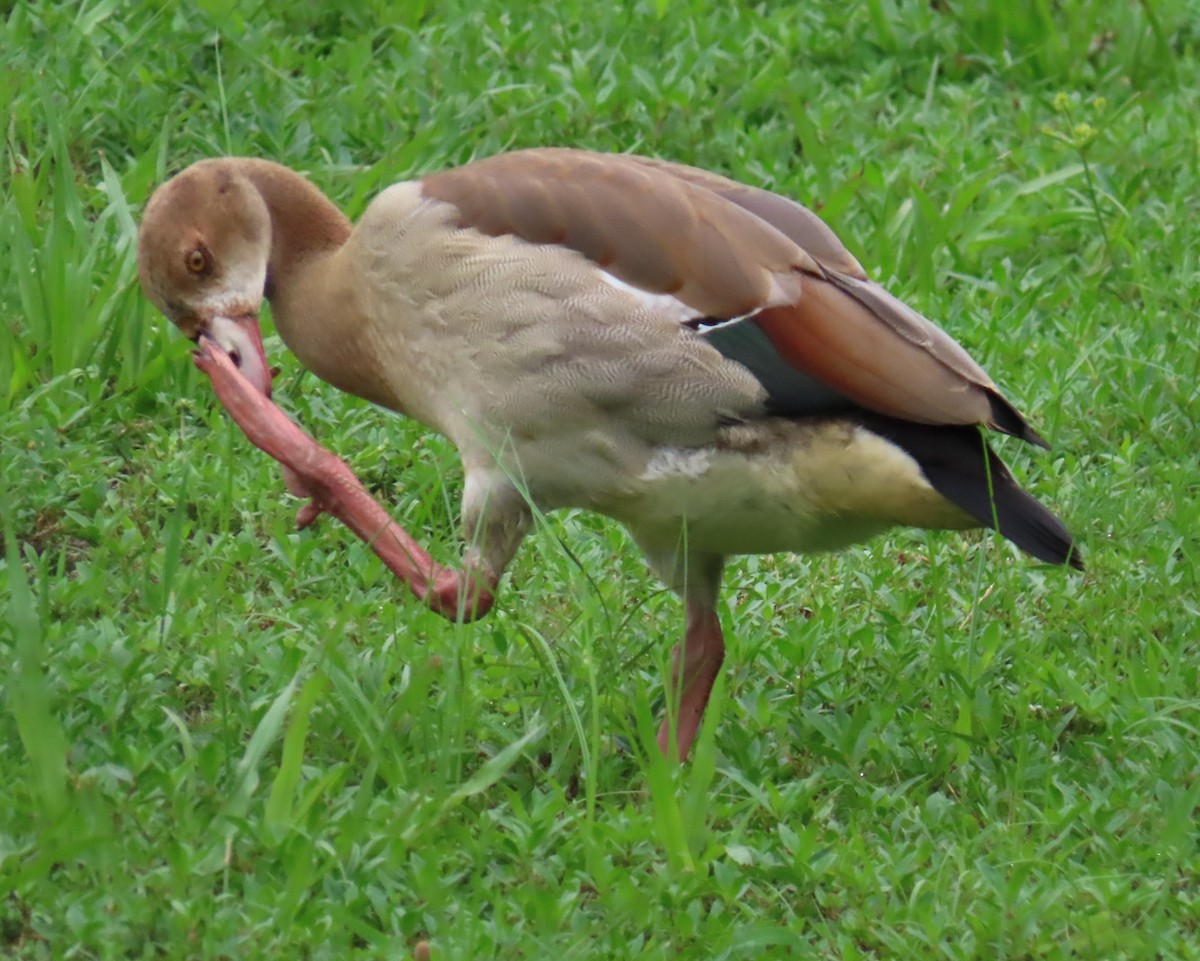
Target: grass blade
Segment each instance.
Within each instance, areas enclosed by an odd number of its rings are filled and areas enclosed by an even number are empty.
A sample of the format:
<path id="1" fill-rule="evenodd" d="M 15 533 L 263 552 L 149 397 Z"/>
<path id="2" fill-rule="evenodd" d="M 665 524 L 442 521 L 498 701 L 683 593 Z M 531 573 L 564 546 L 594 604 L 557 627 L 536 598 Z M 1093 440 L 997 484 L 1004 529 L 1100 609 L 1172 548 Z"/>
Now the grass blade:
<path id="1" fill-rule="evenodd" d="M 16 663 L 5 684 L 8 707 L 14 718 L 30 765 L 30 780 L 42 817 L 52 822 L 62 815 L 67 805 L 67 740 L 60 722 L 53 710 L 51 694 L 44 668 L 46 654 L 43 644 L 43 632 L 35 600 L 24 567 L 8 504 L 0 498 L 0 511 L 4 518 L 4 536 L 9 598 L 8 619 L 16 640 Z"/>

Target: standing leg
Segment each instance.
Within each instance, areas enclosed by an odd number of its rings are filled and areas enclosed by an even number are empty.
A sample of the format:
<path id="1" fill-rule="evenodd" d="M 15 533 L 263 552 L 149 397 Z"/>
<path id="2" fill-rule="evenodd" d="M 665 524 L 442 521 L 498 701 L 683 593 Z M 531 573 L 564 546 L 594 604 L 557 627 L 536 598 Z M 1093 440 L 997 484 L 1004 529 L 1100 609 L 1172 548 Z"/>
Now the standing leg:
<path id="1" fill-rule="evenodd" d="M 674 743 L 679 762 L 686 760 L 691 745 L 698 730 L 714 684 L 724 659 L 724 641 L 718 615 L 713 605 L 696 601 L 688 601 L 686 634 L 683 642 L 675 648 L 673 658 L 670 705 L 678 703 L 678 715 L 673 726 L 670 716 L 663 721 L 658 737 L 658 744 L 664 755 L 671 756 L 671 733 L 674 726 Z"/>
<path id="2" fill-rule="evenodd" d="M 658 745 L 666 757 L 677 756 L 679 762 L 685 761 L 698 730 L 714 684 L 724 659 L 724 640 L 716 608 L 716 603 L 724 562 L 722 556 L 689 554 L 686 548 L 660 552 L 648 549 L 643 545 L 651 565 L 675 591 L 683 596 L 688 616 L 684 640 L 674 649 L 667 701 L 669 711 L 677 709 L 677 716 L 668 716 L 663 722 L 658 735 Z"/>

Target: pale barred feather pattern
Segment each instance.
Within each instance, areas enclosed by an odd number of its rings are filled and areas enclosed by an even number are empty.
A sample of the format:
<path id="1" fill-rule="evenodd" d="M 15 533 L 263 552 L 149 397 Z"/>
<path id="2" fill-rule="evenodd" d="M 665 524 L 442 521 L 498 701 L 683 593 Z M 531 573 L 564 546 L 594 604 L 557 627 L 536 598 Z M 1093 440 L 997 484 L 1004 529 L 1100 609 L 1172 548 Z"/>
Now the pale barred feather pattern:
<path id="1" fill-rule="evenodd" d="M 445 230 L 454 208 L 422 198 L 412 184 L 402 184 L 385 191 L 369 208 L 350 242 L 337 256 L 360 295 L 360 308 L 374 323 L 339 322 L 339 330 L 362 330 L 363 342 L 329 345 L 320 334 L 280 329 L 300 359 L 324 377 L 323 358 L 353 348 L 358 381 L 347 389 L 413 415 L 449 436 L 470 463 L 483 463 L 502 450 L 548 507 L 568 504 L 595 507 L 626 491 L 657 444 L 698 445 L 716 442 L 723 421 L 761 414 L 765 394 L 755 378 L 669 316 L 621 287 L 597 282 L 597 268 L 579 254 L 559 248 L 533 246 L 510 236 L 488 237 L 471 230 Z"/>

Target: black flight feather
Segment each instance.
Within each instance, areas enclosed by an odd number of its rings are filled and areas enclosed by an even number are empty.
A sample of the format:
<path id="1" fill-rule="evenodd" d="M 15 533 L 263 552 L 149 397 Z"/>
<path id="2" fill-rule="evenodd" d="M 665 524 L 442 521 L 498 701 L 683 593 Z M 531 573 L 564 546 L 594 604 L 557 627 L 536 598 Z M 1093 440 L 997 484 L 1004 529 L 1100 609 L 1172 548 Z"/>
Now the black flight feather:
<path id="1" fill-rule="evenodd" d="M 1020 487 L 1008 469 L 985 441 L 979 428 L 971 427 L 922 425 L 873 414 L 861 415 L 863 426 L 906 451 L 918 464 L 932 486 L 939 492 L 985 526 L 996 530 L 1023 550 L 1043 561 L 1084 569 L 1080 552 L 1063 523 L 1036 499 Z"/>

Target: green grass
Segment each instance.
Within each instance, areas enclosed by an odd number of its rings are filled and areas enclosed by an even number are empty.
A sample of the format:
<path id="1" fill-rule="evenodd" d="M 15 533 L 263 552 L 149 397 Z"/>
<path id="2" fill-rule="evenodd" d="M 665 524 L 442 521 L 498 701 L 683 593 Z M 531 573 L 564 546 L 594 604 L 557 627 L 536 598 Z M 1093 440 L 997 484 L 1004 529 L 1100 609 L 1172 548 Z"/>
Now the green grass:
<path id="1" fill-rule="evenodd" d="M 1200 959 L 1200 577 L 1200 312 L 1200 133 L 1200 27 L 1185 0 L 1103 5 L 1082 0 L 717 4 L 688 0 L 541 4 L 493 0 L 256 6 L 216 0 L 175 8 L 111 2 L 2 4 L 0 99 L 6 119 L 0 226 L 0 482 L 7 615 L 0 632 L 0 956 L 16 958 L 399 958 L 428 938 L 435 958 L 865 958 Z M 552 516 L 521 551 L 496 612 L 476 626 L 451 625 L 417 606 L 360 544 L 327 522 L 298 534 L 276 469 L 247 445 L 190 365 L 188 347 L 140 297 L 132 256 L 139 210 L 154 185 L 194 159 L 227 152 L 265 156 L 305 170 L 354 216 L 384 184 L 501 149 L 541 143 L 637 150 L 710 168 L 793 195 L 820 210 L 875 276 L 954 332 L 1056 446 L 1051 455 L 1001 445 L 1023 478 L 1066 517 L 1088 552 L 1086 577 L 1035 565 L 993 537 L 899 533 L 838 557 L 750 557 L 731 566 L 722 613 L 732 652 L 693 763 L 671 772 L 650 749 L 668 654 L 683 617 L 615 525 L 578 513 Z M 442 560 L 454 560 L 459 466 L 445 442 L 319 384 L 269 337 L 283 406 L 339 453 Z"/>

